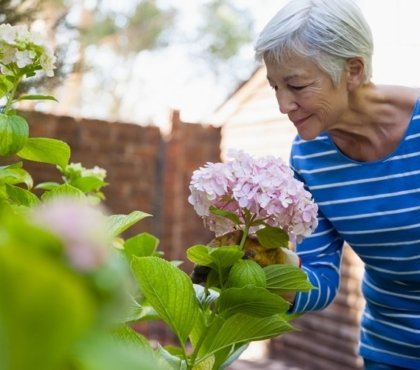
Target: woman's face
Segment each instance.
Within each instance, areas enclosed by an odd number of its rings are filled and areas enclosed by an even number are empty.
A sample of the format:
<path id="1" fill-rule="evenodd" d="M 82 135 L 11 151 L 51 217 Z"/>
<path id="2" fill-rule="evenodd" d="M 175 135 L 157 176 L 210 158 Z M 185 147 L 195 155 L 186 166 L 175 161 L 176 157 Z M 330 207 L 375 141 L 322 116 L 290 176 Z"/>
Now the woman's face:
<path id="1" fill-rule="evenodd" d="M 334 128 L 339 122 L 341 116 L 346 110 L 348 106 L 348 93 L 344 77 L 337 87 L 335 86 L 327 73 L 322 70 L 313 62 L 309 59 L 296 55 L 284 59 L 281 63 L 266 63 L 268 81 L 275 92 L 281 113 L 286 114 L 293 123 L 302 139 L 309 140 L 313 139 L 319 135 L 322 131 L 328 131 Z"/>

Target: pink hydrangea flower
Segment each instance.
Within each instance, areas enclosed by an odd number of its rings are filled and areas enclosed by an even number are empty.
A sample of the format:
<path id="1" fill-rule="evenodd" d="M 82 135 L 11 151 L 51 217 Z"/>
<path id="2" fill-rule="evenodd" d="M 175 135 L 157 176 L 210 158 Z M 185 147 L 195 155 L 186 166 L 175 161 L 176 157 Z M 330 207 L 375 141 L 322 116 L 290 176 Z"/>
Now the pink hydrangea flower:
<path id="1" fill-rule="evenodd" d="M 305 237 L 309 236 L 317 226 L 317 215 L 318 207 L 312 200 L 311 194 L 305 190 L 303 183 L 294 178 L 293 172 L 287 164 L 279 158 L 269 156 L 255 158 L 242 151 L 236 151 L 230 150 L 226 163 L 208 163 L 194 172 L 191 179 L 190 188 L 191 193 L 188 200 L 193 206 L 198 215 L 202 217 L 209 228 L 218 236 L 234 230 L 238 226 L 224 217 L 216 216 L 210 212 L 210 207 L 232 212 L 238 216 L 241 221 L 245 223 L 244 210 L 249 210 L 258 220 L 263 220 L 269 225 L 281 228 L 288 233 L 290 240 L 299 242 Z"/>

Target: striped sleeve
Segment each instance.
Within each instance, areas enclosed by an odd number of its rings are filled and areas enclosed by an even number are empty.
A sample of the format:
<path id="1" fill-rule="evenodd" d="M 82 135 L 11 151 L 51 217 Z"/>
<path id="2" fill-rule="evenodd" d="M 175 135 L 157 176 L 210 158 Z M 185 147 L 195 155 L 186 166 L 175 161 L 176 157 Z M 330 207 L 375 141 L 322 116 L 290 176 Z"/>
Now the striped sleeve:
<path id="1" fill-rule="evenodd" d="M 301 267 L 307 274 L 310 281 L 314 287 L 310 292 L 301 292 L 297 293 L 291 312 L 298 313 L 323 309 L 330 304 L 335 297 L 339 288 L 340 278 L 340 268 L 342 253 L 343 241 L 328 220 L 323 216 L 321 210 L 318 213 L 318 226 L 314 233 L 300 243 L 296 245 L 296 252 L 301 261 Z M 295 173 L 296 177 L 302 181 L 299 175 Z M 293 169 L 292 161 L 291 165 Z"/>

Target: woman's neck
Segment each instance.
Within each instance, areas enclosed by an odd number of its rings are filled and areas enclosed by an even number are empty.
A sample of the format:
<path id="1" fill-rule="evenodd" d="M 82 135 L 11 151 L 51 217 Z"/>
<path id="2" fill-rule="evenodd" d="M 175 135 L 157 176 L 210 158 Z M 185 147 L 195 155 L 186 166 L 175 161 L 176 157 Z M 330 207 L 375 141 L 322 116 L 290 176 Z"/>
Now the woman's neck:
<path id="1" fill-rule="evenodd" d="M 368 84 L 349 94 L 349 100 L 348 109 L 343 115 L 338 123 L 330 132 L 331 137 L 340 150 L 350 158 L 361 161 L 373 161 L 386 157 L 398 146 L 407 128 L 411 115 L 413 107 L 420 94 L 420 90 L 396 86 L 387 86 Z"/>

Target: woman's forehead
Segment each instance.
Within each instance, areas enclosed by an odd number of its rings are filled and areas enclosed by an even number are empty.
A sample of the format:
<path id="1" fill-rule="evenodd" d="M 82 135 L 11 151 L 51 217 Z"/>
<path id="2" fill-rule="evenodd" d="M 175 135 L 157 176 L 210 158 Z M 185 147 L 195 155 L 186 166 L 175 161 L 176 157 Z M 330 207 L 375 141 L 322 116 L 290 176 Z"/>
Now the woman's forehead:
<path id="1" fill-rule="evenodd" d="M 308 77 L 309 75 L 318 74 L 323 72 L 317 65 L 312 58 L 299 56 L 293 57 L 289 56 L 291 57 L 283 58 L 279 62 L 271 61 L 266 62 L 267 76 L 268 79 L 279 78 L 279 77 L 283 80 L 289 80 L 293 78 L 302 77 Z"/>

